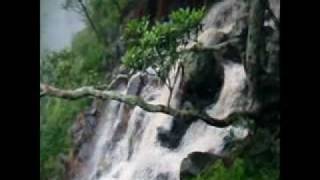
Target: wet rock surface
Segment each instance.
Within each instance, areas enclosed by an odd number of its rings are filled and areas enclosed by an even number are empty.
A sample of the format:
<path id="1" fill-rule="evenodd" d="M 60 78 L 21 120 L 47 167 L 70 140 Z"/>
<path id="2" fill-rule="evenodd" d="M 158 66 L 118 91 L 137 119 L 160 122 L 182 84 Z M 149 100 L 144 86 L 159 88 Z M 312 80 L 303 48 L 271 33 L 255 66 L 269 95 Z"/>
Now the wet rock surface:
<path id="1" fill-rule="evenodd" d="M 198 108 L 196 109 L 201 109 L 207 106 L 212 103 L 219 92 L 223 84 L 223 80 L 224 76 L 223 69 L 222 65 L 215 59 L 214 55 L 210 52 L 203 52 L 199 53 L 193 53 L 189 54 L 186 58 L 187 59 L 185 64 L 184 71 L 185 73 L 183 79 L 182 92 L 183 90 L 182 99 L 182 104 L 187 101 L 191 103 L 193 107 Z"/>
<path id="2" fill-rule="evenodd" d="M 96 131 L 98 125 L 98 121 L 100 113 L 99 103 L 102 102 L 99 100 L 95 100 L 90 108 L 85 111 L 80 113 L 77 118 L 75 122 L 71 128 L 71 134 L 73 142 L 73 149 L 65 163 L 67 171 L 67 179 L 71 179 L 76 176 L 79 171 L 83 165 L 83 162 L 86 162 L 90 157 L 92 150 L 92 139 Z"/>

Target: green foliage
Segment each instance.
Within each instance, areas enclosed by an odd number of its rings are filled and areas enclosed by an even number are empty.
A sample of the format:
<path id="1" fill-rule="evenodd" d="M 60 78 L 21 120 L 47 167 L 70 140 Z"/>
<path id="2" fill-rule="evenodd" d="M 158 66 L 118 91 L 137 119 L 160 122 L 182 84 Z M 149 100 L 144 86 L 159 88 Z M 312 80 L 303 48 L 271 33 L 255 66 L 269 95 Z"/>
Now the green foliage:
<path id="1" fill-rule="evenodd" d="M 46 103 L 41 103 L 41 108 L 40 108 L 42 116 L 40 123 L 40 169 L 41 179 L 62 179 L 64 168 L 63 164 L 60 160 L 60 156 L 68 154 L 71 146 L 71 137 L 68 131 L 77 113 L 81 110 L 88 104 L 88 100 L 74 101 L 71 102 L 69 101 L 58 99 L 46 99 Z"/>
<path id="2" fill-rule="evenodd" d="M 275 139 L 275 136 L 271 134 L 270 128 L 256 128 L 254 135 L 246 149 L 240 150 L 242 151 L 235 160 L 231 167 L 225 167 L 221 160 L 215 163 L 210 167 L 206 169 L 199 175 L 189 180 L 276 180 L 280 179 L 280 139 Z M 243 144 L 243 141 L 239 142 Z"/>
<path id="3" fill-rule="evenodd" d="M 104 49 L 103 55 L 106 60 L 106 66 L 112 65 L 119 64 L 116 58 L 118 58 L 117 50 L 115 44 L 119 39 L 121 32 L 121 24 L 123 20 L 122 16 L 125 9 L 132 0 L 82 0 L 83 4 L 85 8 L 80 4 L 78 0 L 66 0 L 63 6 L 66 10 L 73 10 L 82 15 L 83 19 L 87 25 L 87 29 L 85 34 L 92 33 L 88 37 L 94 41 L 98 41 Z M 93 23 L 96 30 L 96 32 L 94 31 L 91 23 Z M 100 50 L 101 47 L 98 47 L 97 51 Z M 92 46 L 91 49 L 95 49 Z"/>
<path id="4" fill-rule="evenodd" d="M 103 82 L 107 83 L 103 77 L 105 76 L 105 67 L 111 67 L 114 63 L 114 46 L 113 42 L 119 38 L 121 26 L 121 14 L 124 8 L 127 6 L 128 0 L 83 0 L 88 12 L 96 27 L 102 39 L 98 39 L 89 22 L 84 13 L 82 8 L 77 0 L 65 0 L 64 8 L 68 10 L 73 10 L 81 14 L 87 24 L 86 28 L 75 35 L 72 42 L 72 47 L 58 52 L 51 53 L 39 61 L 41 62 L 40 72 L 40 81 L 62 88 L 73 88 L 90 85 L 99 85 Z M 85 100 L 69 101 L 52 98 L 42 98 L 40 102 L 40 163 L 41 179 L 45 180 L 50 179 L 62 179 L 64 168 L 59 157 L 68 153 L 72 145 L 69 132 L 70 127 L 77 114 L 89 104 L 91 100 Z"/>
<path id="5" fill-rule="evenodd" d="M 147 17 L 144 17 L 140 19 L 134 19 L 128 22 L 125 29 L 124 30 L 124 39 L 126 40 L 129 47 L 134 47 L 134 45 L 139 43 L 139 39 L 142 38 L 144 33 L 149 30 L 150 24 Z"/>
<path id="6" fill-rule="evenodd" d="M 204 172 L 199 176 L 194 179 L 197 180 L 239 180 L 244 178 L 244 164 L 243 160 L 236 160 L 233 166 L 229 169 L 225 168 L 224 165 L 220 159 L 218 162 L 217 162 L 211 167 L 206 171 Z"/>
<path id="7" fill-rule="evenodd" d="M 99 32 L 110 41 L 116 40 L 114 38 L 118 36 L 119 34 L 120 24 L 120 20 L 122 9 L 126 6 L 127 2 L 127 0 L 90 0 L 87 4 L 89 11 L 90 14 L 97 27 Z"/>
<path id="8" fill-rule="evenodd" d="M 279 178 L 279 170 L 278 168 L 271 165 L 269 163 L 261 162 L 258 164 L 253 164 L 250 160 L 238 158 L 230 168 L 225 167 L 221 160 L 218 161 L 213 165 L 207 169 L 197 177 L 190 179 L 191 180 L 278 180 Z"/>
<path id="9" fill-rule="evenodd" d="M 128 67 L 135 70 L 144 70 L 149 67 L 153 67 L 157 72 L 158 76 L 164 81 L 169 71 L 172 66 L 179 58 L 181 54 L 177 52 L 177 47 L 182 44 L 186 44 L 186 40 L 190 39 L 192 33 L 194 32 L 197 34 L 201 28 L 200 22 L 204 15 L 204 9 L 188 9 L 180 9 L 174 12 L 169 15 L 170 20 L 167 22 L 156 22 L 153 26 L 148 22 L 147 17 L 130 21 L 127 26 L 124 32 L 124 38 L 127 43 L 128 49 L 123 58 L 123 63 Z"/>
<path id="10" fill-rule="evenodd" d="M 81 72 L 85 73 L 80 75 L 81 74 L 76 75 L 78 79 L 78 85 L 92 85 L 100 83 L 102 77 L 104 73 L 104 67 L 110 63 L 110 61 L 104 61 L 104 57 L 105 53 L 104 47 L 95 37 L 94 33 L 86 29 L 78 33 L 74 38 L 72 44 L 72 49 L 73 53 L 77 55 L 76 61 L 73 66 L 79 66 L 74 68 L 74 73 Z"/>
<path id="11" fill-rule="evenodd" d="M 40 75 L 40 80 L 43 82 L 54 85 L 61 88 L 74 88 L 87 85 L 97 85 L 98 83 L 103 81 L 103 63 L 102 58 L 103 52 L 103 48 L 91 32 L 86 29 L 76 35 L 73 41 L 71 49 L 65 49 L 59 52 L 53 52 L 43 59 L 41 60 Z M 40 163 L 41 179 L 62 179 L 64 167 L 59 157 L 62 155 L 66 155 L 71 149 L 71 137 L 68 130 L 69 130 L 76 115 L 90 103 L 90 100 L 86 100 L 68 101 L 60 99 L 50 98 L 44 98 L 39 102 L 41 103 L 40 112 Z"/>
<path id="12" fill-rule="evenodd" d="M 58 52 L 54 52 L 48 55 L 45 59 L 41 61 L 40 75 L 41 81 L 55 85 L 62 88 L 74 88 L 85 85 L 94 85 L 102 81 L 103 71 L 103 47 L 97 42 L 92 34 L 85 29 L 77 34 L 74 39 L 72 45 L 72 49 L 64 49 Z"/>
<path id="13" fill-rule="evenodd" d="M 90 102 L 87 100 L 81 100 L 69 102 L 65 100 L 52 98 L 43 98 L 40 102 L 40 163 L 41 179 L 47 179 L 52 178 L 61 179 L 64 170 L 63 165 L 59 158 L 62 154 L 67 154 L 71 146 L 71 137 L 68 131 L 76 114 L 82 110 Z M 40 75 L 41 81 L 64 88 L 74 88 L 82 85 L 86 85 L 94 83 L 100 80 L 98 72 L 98 67 L 101 65 L 97 62 L 91 62 L 90 59 L 78 58 L 80 55 L 76 50 L 65 49 L 61 51 L 49 54 L 46 58 L 41 61 Z M 91 53 L 83 57 L 95 57 Z M 87 52 L 92 53 L 92 51 L 87 51 Z"/>
<path id="14" fill-rule="evenodd" d="M 197 26 L 202 19 L 204 15 L 204 8 L 198 10 L 187 8 L 185 9 L 180 9 L 171 13 L 169 16 L 170 19 L 175 26 L 185 32 L 187 29 L 194 28 Z"/>

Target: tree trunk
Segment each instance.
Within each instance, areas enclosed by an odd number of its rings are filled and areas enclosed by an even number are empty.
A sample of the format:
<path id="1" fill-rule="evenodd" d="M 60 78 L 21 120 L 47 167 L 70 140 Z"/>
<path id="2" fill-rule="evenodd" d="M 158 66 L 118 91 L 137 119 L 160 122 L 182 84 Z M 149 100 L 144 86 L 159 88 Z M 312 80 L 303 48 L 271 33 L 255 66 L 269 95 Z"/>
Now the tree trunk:
<path id="1" fill-rule="evenodd" d="M 91 27 L 95 33 L 98 40 L 98 41 L 102 41 L 104 43 L 103 39 L 100 39 L 103 37 L 100 37 L 100 34 L 98 30 L 90 16 L 88 10 L 85 5 L 82 1 L 83 0 L 78 0 L 79 4 L 80 4 L 83 11 L 87 19 L 88 20 Z"/>
<path id="2" fill-rule="evenodd" d="M 246 53 L 246 57 L 243 64 L 244 64 L 245 69 L 248 81 L 249 91 L 249 96 L 253 97 L 256 102 L 256 98 L 257 92 L 259 88 L 259 84 L 263 82 L 260 81 L 263 72 L 262 65 L 263 61 L 265 61 L 265 39 L 263 31 L 263 28 L 265 16 L 265 12 L 267 5 L 267 0 L 251 0 L 249 16 L 249 20 L 248 21 L 249 25 L 247 41 Z"/>

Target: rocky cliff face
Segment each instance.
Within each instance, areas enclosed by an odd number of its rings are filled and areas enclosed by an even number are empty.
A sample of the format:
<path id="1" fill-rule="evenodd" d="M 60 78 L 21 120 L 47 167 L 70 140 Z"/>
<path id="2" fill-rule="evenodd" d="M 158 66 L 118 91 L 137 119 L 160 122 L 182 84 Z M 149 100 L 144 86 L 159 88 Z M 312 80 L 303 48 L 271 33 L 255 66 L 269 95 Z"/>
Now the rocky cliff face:
<path id="1" fill-rule="evenodd" d="M 129 107 L 122 103 L 111 101 L 106 101 L 97 107 L 92 108 L 80 117 L 73 129 L 75 148 L 74 155 L 69 164 L 70 179 L 85 180 L 178 180 L 198 173 L 208 165 L 227 153 L 225 140 L 232 130 L 237 133 L 232 141 L 246 138 L 248 133 L 247 128 L 232 126 L 222 129 L 209 126 L 203 122 L 196 119 L 188 122 L 162 114 L 146 112 L 137 107 Z M 179 109 L 192 107 L 208 112 L 212 117 L 223 118 L 236 111 L 250 110 L 253 108 L 251 102 L 252 97 L 248 93 L 246 74 L 242 63 L 246 46 L 248 7 L 245 0 L 225 0 L 213 5 L 203 21 L 204 31 L 197 37 L 204 47 L 214 45 L 227 39 L 236 37 L 241 40 L 237 43 L 231 44 L 218 53 L 209 52 L 191 53 L 186 56 L 187 61 L 184 72 L 179 74 L 177 85 L 174 89 L 172 106 Z M 279 86 L 279 32 L 274 25 L 271 19 L 265 23 L 265 31 L 267 56 L 262 65 L 264 71 L 263 75 L 264 83 L 258 95 L 262 104 L 266 105 L 257 118 L 262 126 L 271 121 L 278 121 Z M 127 94 L 139 96 L 149 103 L 166 104 L 168 96 L 168 91 L 154 76 L 141 73 L 137 73 L 131 77 L 128 82 L 123 81 L 116 86 L 115 90 Z M 279 18 L 280 1 L 271 0 L 271 7 L 275 14 Z M 168 8 L 173 1 L 161 1 L 159 8 Z M 147 1 L 141 2 L 145 7 Z M 164 12 L 156 12 L 161 15 Z"/>

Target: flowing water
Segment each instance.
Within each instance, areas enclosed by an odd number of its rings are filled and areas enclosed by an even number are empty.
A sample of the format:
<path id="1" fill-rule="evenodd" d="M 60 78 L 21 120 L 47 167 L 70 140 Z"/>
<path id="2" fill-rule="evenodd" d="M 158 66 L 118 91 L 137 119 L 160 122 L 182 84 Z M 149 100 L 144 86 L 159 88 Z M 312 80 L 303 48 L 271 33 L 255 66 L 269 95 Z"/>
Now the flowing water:
<path id="1" fill-rule="evenodd" d="M 161 146 L 157 139 L 158 127 L 169 129 L 172 122 L 172 117 L 159 113 L 148 113 L 137 107 L 130 112 L 129 119 L 124 132 L 119 132 L 118 127 L 126 120 L 123 116 L 124 110 L 125 105 L 115 101 L 110 101 L 107 106 L 103 115 L 102 124 L 97 135 L 97 141 L 92 154 L 92 158 L 85 173 L 90 177 L 85 176 L 81 179 L 114 180 L 154 180 L 158 179 L 179 180 L 179 171 L 182 160 L 189 154 L 193 152 L 209 152 L 219 154 L 224 145 L 223 138 L 228 134 L 231 127 L 222 129 L 209 126 L 200 120 L 191 125 L 182 139 L 178 148 L 172 150 Z M 224 65 L 225 71 L 225 79 L 220 98 L 216 104 L 211 110 L 211 114 L 218 116 L 225 116 L 234 109 L 240 95 L 236 91 L 243 87 L 245 75 L 242 65 L 229 63 Z M 142 91 L 140 95 L 150 103 L 159 104 L 166 104 L 169 94 L 166 87 L 159 87 L 156 82 L 148 82 Z M 120 92 L 127 93 L 123 85 L 119 89 Z M 177 97 L 176 93 L 173 97 Z M 237 79 L 232 78 L 237 77 Z M 118 136 L 118 138 L 113 137 Z"/>
<path id="2" fill-rule="evenodd" d="M 182 161 L 189 154 L 193 152 L 208 152 L 218 154 L 222 153 L 224 145 L 224 137 L 228 135 L 231 128 L 236 127 L 220 128 L 216 128 L 208 125 L 200 120 L 193 123 L 189 127 L 179 143 L 178 147 L 172 149 L 161 146 L 157 137 L 159 128 L 168 129 L 172 126 L 172 117 L 161 113 L 148 113 L 137 107 L 129 109 L 125 104 L 114 101 L 108 101 L 100 120 L 100 124 L 94 139 L 95 144 L 92 148 L 91 157 L 82 172 L 77 179 L 86 180 L 179 180 L 180 165 Z M 242 65 L 234 62 L 225 60 L 222 64 L 224 69 L 224 82 L 219 94 L 218 100 L 208 107 L 207 111 L 211 116 L 220 118 L 226 116 L 232 112 L 243 109 L 244 96 L 242 93 L 245 86 L 245 73 Z M 121 84 L 116 90 L 124 94 L 137 94 L 149 103 L 158 104 L 166 104 L 169 94 L 167 88 L 159 84 L 156 79 L 149 75 L 144 78 L 143 85 L 139 74 L 135 74 L 130 80 L 128 84 Z M 228 31 L 232 25 L 242 9 L 238 5 L 236 0 L 225 0 L 212 8 L 204 19 L 205 29 L 213 28 Z M 171 106 L 176 108 L 179 101 L 179 86 L 177 85 L 174 91 Z M 247 132 L 243 128 L 239 133 L 239 138 L 243 138 Z M 142 86 L 141 92 L 137 92 L 140 85 Z M 208 40 L 204 37 L 204 41 Z"/>

